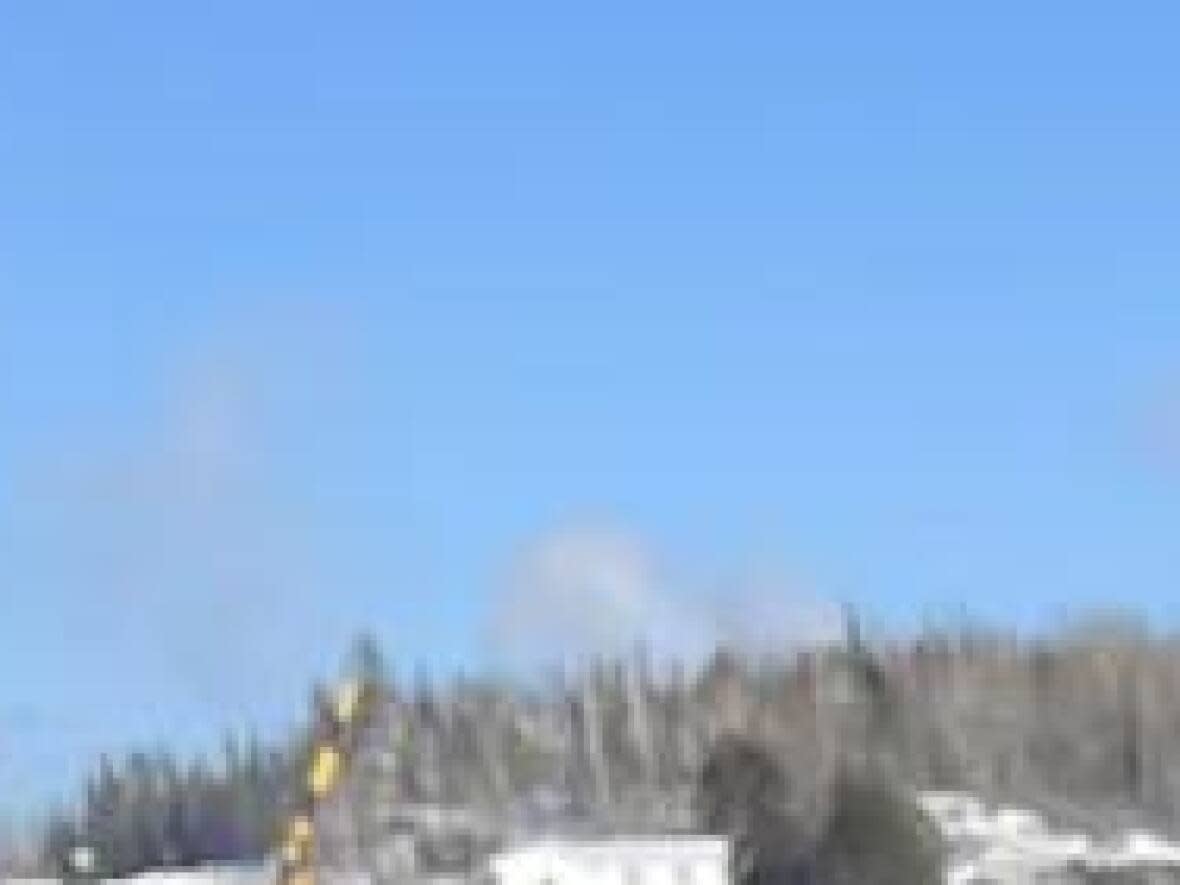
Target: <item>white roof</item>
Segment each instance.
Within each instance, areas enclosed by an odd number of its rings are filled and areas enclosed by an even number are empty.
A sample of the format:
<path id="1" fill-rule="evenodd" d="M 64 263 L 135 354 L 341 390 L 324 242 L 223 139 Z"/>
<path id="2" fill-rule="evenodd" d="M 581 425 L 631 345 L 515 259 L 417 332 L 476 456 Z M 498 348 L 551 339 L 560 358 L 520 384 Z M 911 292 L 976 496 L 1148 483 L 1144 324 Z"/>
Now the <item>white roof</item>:
<path id="1" fill-rule="evenodd" d="M 576 839 L 550 838 L 538 840 L 507 848 L 502 854 L 514 854 L 538 852 L 559 852 L 569 855 L 595 855 L 660 857 L 665 856 L 683 857 L 689 855 L 712 857 L 728 857 L 729 843 L 726 838 L 715 836 L 624 836 L 598 839 Z"/>

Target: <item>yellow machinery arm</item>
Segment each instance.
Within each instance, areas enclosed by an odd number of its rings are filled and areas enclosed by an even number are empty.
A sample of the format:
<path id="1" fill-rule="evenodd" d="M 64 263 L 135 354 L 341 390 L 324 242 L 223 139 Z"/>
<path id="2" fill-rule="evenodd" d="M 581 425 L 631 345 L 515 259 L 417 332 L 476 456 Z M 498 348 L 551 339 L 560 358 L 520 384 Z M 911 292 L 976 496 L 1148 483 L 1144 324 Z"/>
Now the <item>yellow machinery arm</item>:
<path id="1" fill-rule="evenodd" d="M 305 776 L 300 787 L 300 800 L 288 818 L 281 834 L 278 856 L 278 882 L 282 885 L 314 885 L 316 878 L 316 841 L 315 814 L 317 807 L 335 793 L 343 780 L 359 729 L 371 701 L 372 689 L 358 680 L 346 680 L 336 690 L 329 703 L 317 711 Z"/>

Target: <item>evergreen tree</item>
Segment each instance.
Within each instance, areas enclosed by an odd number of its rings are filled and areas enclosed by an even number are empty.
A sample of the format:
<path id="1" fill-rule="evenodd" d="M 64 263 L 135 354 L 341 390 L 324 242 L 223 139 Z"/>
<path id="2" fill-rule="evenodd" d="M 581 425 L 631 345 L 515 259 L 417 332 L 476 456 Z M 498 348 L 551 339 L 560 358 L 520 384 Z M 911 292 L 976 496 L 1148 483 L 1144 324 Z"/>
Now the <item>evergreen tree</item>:
<path id="1" fill-rule="evenodd" d="M 817 880 L 825 885 L 938 885 L 942 880 L 942 858 L 937 832 L 908 797 L 904 797 L 884 779 L 872 775 L 843 772 L 833 784 L 831 816 L 816 853 Z"/>
<path id="2" fill-rule="evenodd" d="M 802 829 L 792 817 L 789 808 L 790 796 L 785 769 L 766 747 L 744 736 L 730 735 L 721 739 L 710 755 L 701 773 L 697 797 L 698 820 L 704 832 L 728 835 L 733 841 L 733 863 L 736 880 L 743 885 L 782 885 L 807 881 L 807 867 Z"/>

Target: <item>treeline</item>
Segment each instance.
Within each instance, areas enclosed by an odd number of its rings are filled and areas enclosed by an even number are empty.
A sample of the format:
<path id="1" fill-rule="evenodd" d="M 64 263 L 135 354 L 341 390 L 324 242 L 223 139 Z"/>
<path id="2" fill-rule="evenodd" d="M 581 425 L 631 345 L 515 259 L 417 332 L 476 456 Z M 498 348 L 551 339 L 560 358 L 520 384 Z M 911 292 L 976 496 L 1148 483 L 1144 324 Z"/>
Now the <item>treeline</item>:
<path id="1" fill-rule="evenodd" d="M 868 789 L 896 819 L 907 791 L 929 787 L 967 789 L 988 798 L 1030 805 L 1067 825 L 1097 832 L 1136 822 L 1173 834 L 1180 830 L 1180 639 L 1153 634 L 1127 621 L 1106 618 L 1035 640 L 981 629 L 934 631 L 897 641 L 864 640 L 851 622 L 845 642 L 756 656 L 722 648 L 701 667 L 653 661 L 640 650 L 625 659 L 600 659 L 521 682 L 499 678 L 397 679 L 388 672 L 375 641 L 359 641 L 348 668 L 374 686 L 376 702 L 343 794 L 348 825 L 334 829 L 326 812 L 324 854 L 375 865 L 390 818 L 418 807 L 460 807 L 487 835 L 502 839 L 543 829 L 597 833 L 695 831 L 721 826 L 705 790 L 706 774 L 721 748 L 739 739 L 773 764 L 784 787 L 775 807 L 811 858 L 833 857 L 832 833 L 851 830 L 849 804 L 839 797 Z M 49 834 L 49 856 L 59 860 L 65 844 L 92 843 L 108 871 L 261 857 L 269 847 L 291 772 L 300 769 L 308 735 L 295 735 L 284 750 L 231 746 L 219 766 L 198 763 L 182 770 L 165 756 L 134 755 L 118 765 L 103 761 L 90 781 L 79 814 L 59 820 Z"/>
<path id="2" fill-rule="evenodd" d="M 821 803 L 827 782 L 848 765 L 873 767 L 899 783 L 921 788 L 960 788 L 1041 808 L 1086 829 L 1103 829 L 1134 820 L 1175 834 L 1180 825 L 1180 639 L 1153 635 L 1129 620 L 1092 619 L 1051 637 L 1027 639 L 984 629 L 930 632 L 902 641 L 867 641 L 852 627 L 845 642 L 756 658 L 725 648 L 697 670 L 653 663 L 640 652 L 626 660 L 599 660 L 520 688 L 502 681 L 461 678 L 439 686 L 424 679 L 410 688 L 390 685 L 369 742 L 398 760 L 387 787 L 403 801 L 475 804 L 503 810 L 539 796 L 558 797 L 570 813 L 598 816 L 627 825 L 673 827 L 708 753 L 720 735 L 737 732 L 760 740 L 801 783 L 811 780 L 812 801 Z"/>
<path id="3" fill-rule="evenodd" d="M 463 677 L 444 684 L 389 685 L 362 756 L 353 808 L 373 807 L 376 820 L 398 803 L 456 805 L 482 810 L 489 829 L 522 832 L 545 826 L 566 831 L 661 832 L 704 828 L 709 822 L 700 809 L 701 775 L 721 741 L 737 736 L 752 742 L 780 767 L 789 790 L 787 818 L 804 830 L 797 837 L 815 853 L 841 813 L 840 791 L 876 785 L 896 797 L 923 788 L 962 789 L 992 800 L 1034 807 L 1061 825 L 1102 835 L 1127 826 L 1146 826 L 1175 836 L 1180 830 L 1180 641 L 1119 617 L 1093 617 L 1051 635 L 1032 638 L 977 628 L 925 632 L 905 639 L 863 639 L 852 619 L 844 642 L 757 656 L 722 648 L 703 666 L 694 669 L 653 662 L 640 651 L 628 659 L 598 660 L 525 686 Z"/>
<path id="4" fill-rule="evenodd" d="M 183 765 L 169 752 L 133 752 L 117 763 L 104 755 L 87 781 L 79 808 L 53 815 L 45 831 L 45 872 L 60 875 L 75 873 L 80 851 L 89 854 L 94 876 L 123 876 L 154 868 L 190 867 L 208 863 L 255 861 L 264 857 L 273 845 L 280 824 L 282 803 L 291 779 L 287 752 L 265 747 L 255 737 L 240 741 L 232 736 L 225 739 L 220 759 L 214 764 L 201 756 Z"/>

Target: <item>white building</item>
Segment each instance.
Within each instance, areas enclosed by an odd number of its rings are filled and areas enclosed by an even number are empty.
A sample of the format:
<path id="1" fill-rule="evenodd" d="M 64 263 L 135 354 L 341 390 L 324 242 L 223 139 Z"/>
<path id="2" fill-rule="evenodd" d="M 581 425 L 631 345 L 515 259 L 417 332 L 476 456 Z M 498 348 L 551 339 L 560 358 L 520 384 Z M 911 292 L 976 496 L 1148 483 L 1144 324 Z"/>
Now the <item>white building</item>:
<path id="1" fill-rule="evenodd" d="M 729 842 L 722 838 L 700 837 L 668 837 L 664 838 L 624 838 L 583 841 L 547 840 L 510 848 L 494 856 L 489 863 L 490 880 L 498 885 L 728 885 L 730 860 Z"/>
<path id="2" fill-rule="evenodd" d="M 164 870 L 147 872 L 125 879 L 104 880 L 110 882 L 131 882 L 143 885 L 269 885 L 276 881 L 276 870 L 268 865 L 252 866 L 212 865 L 188 870 Z"/>

